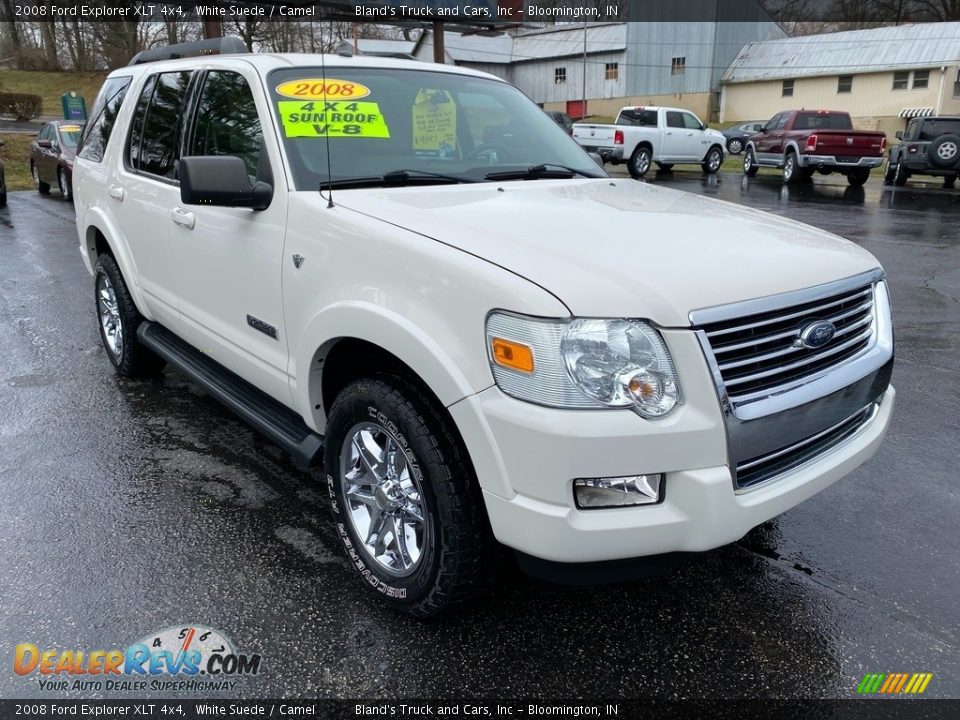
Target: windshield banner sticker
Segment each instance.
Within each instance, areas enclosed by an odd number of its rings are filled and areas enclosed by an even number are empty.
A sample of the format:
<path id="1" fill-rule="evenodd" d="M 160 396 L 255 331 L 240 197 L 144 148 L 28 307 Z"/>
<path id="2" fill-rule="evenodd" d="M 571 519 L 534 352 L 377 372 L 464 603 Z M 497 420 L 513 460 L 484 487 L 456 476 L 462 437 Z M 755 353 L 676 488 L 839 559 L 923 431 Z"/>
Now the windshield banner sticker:
<path id="1" fill-rule="evenodd" d="M 413 108 L 413 148 L 417 151 L 431 151 L 442 156 L 452 155 L 456 147 L 456 133 L 457 111 L 450 92 L 421 89 L 417 94 Z"/>
<path id="2" fill-rule="evenodd" d="M 390 138 L 389 129 L 381 113 L 378 104 L 374 102 L 355 102 L 322 100 L 313 102 L 291 101 L 281 101 L 277 103 L 285 136 L 289 138 L 306 137 L 347 137 Z"/>
<path id="3" fill-rule="evenodd" d="M 309 78 L 289 81 L 280 84 L 275 87 L 275 92 L 280 95 L 291 98 L 305 100 L 358 99 L 368 96 L 371 92 L 369 88 L 359 83 L 337 79 L 328 79 Z"/>

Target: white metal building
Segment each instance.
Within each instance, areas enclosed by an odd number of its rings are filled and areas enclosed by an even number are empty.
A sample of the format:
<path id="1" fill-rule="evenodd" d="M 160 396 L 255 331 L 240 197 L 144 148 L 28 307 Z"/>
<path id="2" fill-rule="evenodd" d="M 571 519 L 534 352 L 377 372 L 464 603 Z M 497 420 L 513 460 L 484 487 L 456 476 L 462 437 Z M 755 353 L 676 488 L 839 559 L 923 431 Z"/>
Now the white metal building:
<path id="1" fill-rule="evenodd" d="M 849 111 L 858 128 L 882 130 L 891 133 L 904 127 L 907 119 L 918 116 L 960 113 L 960 22 L 897 26 L 756 42 L 746 45 L 722 77 L 721 120 L 733 121 L 766 119 L 783 110 L 798 108 Z"/>

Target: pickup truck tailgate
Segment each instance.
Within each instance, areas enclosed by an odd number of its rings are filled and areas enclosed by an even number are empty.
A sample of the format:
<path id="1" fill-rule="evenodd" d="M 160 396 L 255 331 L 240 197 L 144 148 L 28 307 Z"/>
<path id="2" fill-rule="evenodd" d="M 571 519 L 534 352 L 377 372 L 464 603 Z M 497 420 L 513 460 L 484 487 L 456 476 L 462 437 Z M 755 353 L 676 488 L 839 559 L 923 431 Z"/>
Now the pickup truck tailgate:
<path id="1" fill-rule="evenodd" d="M 830 155 L 840 157 L 877 157 L 883 155 L 883 142 L 885 135 L 881 132 L 848 131 L 840 130 L 819 130 L 812 134 L 817 136 L 816 149 L 811 151 L 817 155 Z"/>
<path id="2" fill-rule="evenodd" d="M 614 134 L 617 126 L 606 124 L 595 125 L 589 124 L 573 124 L 573 138 L 581 145 L 585 147 L 591 147 L 610 146 L 614 144 Z"/>

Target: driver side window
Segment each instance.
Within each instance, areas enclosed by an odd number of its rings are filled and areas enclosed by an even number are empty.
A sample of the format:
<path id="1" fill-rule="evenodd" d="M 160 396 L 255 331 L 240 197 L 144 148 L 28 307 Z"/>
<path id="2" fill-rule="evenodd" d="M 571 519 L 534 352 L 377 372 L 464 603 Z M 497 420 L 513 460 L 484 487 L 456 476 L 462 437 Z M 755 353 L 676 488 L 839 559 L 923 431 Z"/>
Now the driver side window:
<path id="1" fill-rule="evenodd" d="M 702 123 L 693 115 L 689 113 L 683 113 L 683 119 L 686 129 L 699 130 L 701 129 Z"/>

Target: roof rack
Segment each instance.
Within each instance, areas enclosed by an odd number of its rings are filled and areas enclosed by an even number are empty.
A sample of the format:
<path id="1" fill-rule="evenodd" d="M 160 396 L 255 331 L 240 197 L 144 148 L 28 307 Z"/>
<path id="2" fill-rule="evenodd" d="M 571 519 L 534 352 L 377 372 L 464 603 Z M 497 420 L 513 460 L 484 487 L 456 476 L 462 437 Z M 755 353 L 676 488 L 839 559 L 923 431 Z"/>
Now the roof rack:
<path id="1" fill-rule="evenodd" d="M 227 36 L 222 38 L 215 38 L 172 45 L 145 50 L 135 54 L 128 64 L 129 66 L 152 62 L 209 54 L 244 54 L 248 52 L 245 43 L 237 36 Z"/>

